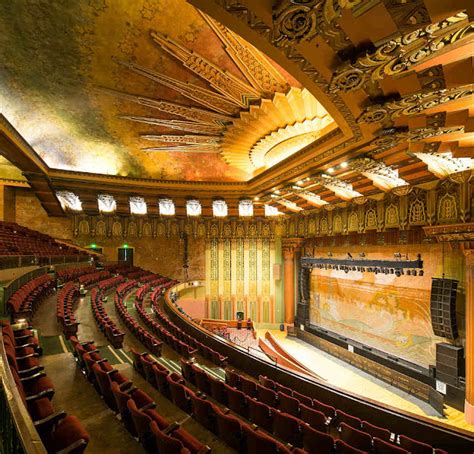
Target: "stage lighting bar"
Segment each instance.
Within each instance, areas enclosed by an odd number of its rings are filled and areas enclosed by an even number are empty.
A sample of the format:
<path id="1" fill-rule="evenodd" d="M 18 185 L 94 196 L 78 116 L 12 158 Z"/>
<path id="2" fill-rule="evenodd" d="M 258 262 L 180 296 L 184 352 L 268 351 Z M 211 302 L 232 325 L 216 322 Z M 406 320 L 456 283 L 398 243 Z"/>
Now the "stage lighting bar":
<path id="1" fill-rule="evenodd" d="M 301 264 L 302 268 L 307 268 L 312 269 L 316 268 L 321 269 L 331 269 L 345 271 L 347 274 L 349 271 L 368 272 L 372 272 L 376 274 L 394 274 L 400 276 L 405 274 L 411 276 L 423 276 L 423 262 L 419 254 L 416 260 L 382 260 L 362 259 L 344 258 L 346 259 L 326 258 L 301 257 Z"/>

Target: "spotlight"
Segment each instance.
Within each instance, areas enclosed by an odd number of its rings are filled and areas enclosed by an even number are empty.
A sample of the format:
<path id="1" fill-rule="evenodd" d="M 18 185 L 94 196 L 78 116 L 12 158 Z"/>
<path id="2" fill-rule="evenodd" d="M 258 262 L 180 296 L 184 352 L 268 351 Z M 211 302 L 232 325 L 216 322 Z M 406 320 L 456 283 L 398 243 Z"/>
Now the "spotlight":
<path id="1" fill-rule="evenodd" d="M 408 269 L 406 274 L 409 276 L 411 275 L 411 270 Z"/>
<path id="2" fill-rule="evenodd" d="M 359 257 L 362 258 L 366 257 L 365 256 L 365 254 L 366 253 L 363 252 L 359 253 Z"/>
<path id="3" fill-rule="evenodd" d="M 399 259 L 401 259 L 401 253 L 397 252 L 399 253 L 394 253 L 394 258 Z"/>
<path id="4" fill-rule="evenodd" d="M 356 271 L 357 270 L 355 266 L 353 268 L 352 266 L 352 271 Z"/>
<path id="5" fill-rule="evenodd" d="M 398 277 L 402 276 L 401 275 L 400 270 L 397 269 L 395 272 L 395 275 Z"/>
<path id="6" fill-rule="evenodd" d="M 418 276 L 424 276 L 424 271 L 422 270 L 420 270 L 418 274 L 420 275 Z"/>
<path id="7" fill-rule="evenodd" d="M 349 267 L 346 267 L 345 270 L 346 273 L 350 272 L 349 271 Z"/>
<path id="8" fill-rule="evenodd" d="M 328 257 L 332 257 L 333 255 L 331 251 L 330 250 L 327 254 Z"/>
<path id="9" fill-rule="evenodd" d="M 347 253 L 347 258 L 349 259 L 353 259 L 352 255 L 348 252 Z"/>
<path id="10" fill-rule="evenodd" d="M 378 268 L 375 268 L 375 274 L 378 274 Z"/>
<path id="11" fill-rule="evenodd" d="M 394 274 L 394 269 L 392 268 L 388 271 L 390 271 L 390 274 Z"/>
<path id="12" fill-rule="evenodd" d="M 366 272 L 366 268 L 364 267 L 362 267 L 361 270 L 362 272 Z"/>
<path id="13" fill-rule="evenodd" d="M 412 273 L 413 276 L 417 276 L 417 271 L 415 270 L 413 270 Z"/>

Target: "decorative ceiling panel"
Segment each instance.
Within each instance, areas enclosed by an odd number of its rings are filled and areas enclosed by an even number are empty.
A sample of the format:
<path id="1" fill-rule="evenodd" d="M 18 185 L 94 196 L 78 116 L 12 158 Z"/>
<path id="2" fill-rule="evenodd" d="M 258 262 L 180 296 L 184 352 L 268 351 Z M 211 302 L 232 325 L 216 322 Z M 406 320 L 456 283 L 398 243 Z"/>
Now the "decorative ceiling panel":
<path id="1" fill-rule="evenodd" d="M 132 2 L 108 2 L 104 0 L 80 0 L 73 2 L 38 2 L 31 0 L 13 0 L 0 3 L 0 59 L 0 104 L 4 115 L 51 168 L 123 176 L 169 180 L 204 181 L 245 181 L 303 148 L 330 130 L 326 126 L 336 124 L 314 97 L 282 69 L 236 34 L 182 0 L 139 0 Z M 282 110 L 273 119 L 270 114 L 276 108 Z"/>

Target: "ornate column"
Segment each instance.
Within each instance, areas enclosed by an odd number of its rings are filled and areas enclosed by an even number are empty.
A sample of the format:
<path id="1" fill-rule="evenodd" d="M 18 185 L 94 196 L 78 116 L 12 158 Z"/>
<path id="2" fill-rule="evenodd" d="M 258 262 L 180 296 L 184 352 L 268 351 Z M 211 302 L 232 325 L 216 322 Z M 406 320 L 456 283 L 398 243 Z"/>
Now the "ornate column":
<path id="1" fill-rule="evenodd" d="M 287 238 L 282 240 L 282 249 L 284 261 L 284 297 L 285 315 L 284 320 L 285 324 L 293 324 L 295 316 L 295 252 L 302 246 L 303 239 L 299 238 Z"/>
<path id="2" fill-rule="evenodd" d="M 467 243 L 463 249 L 466 259 L 465 265 L 466 269 L 466 326 L 465 330 L 466 334 L 465 345 L 465 359 L 466 381 L 465 414 L 466 421 L 470 424 L 474 424 L 474 243 Z"/>

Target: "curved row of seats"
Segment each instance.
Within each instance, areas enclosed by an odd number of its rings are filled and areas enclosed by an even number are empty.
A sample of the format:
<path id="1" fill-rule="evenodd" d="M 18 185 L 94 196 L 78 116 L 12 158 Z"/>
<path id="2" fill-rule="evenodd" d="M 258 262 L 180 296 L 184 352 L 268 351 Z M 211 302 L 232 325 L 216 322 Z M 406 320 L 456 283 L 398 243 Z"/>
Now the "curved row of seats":
<path id="1" fill-rule="evenodd" d="M 291 448 L 279 441 L 273 436 L 264 432 L 261 428 L 253 427 L 247 422 L 239 417 L 229 414 L 229 409 L 220 407 L 209 401 L 202 390 L 197 386 L 199 391 L 195 393 L 185 383 L 182 376 L 174 372 L 170 373 L 170 371 L 157 362 L 148 353 L 139 353 L 132 349 L 134 368 L 153 386 L 185 412 L 192 415 L 194 419 L 217 436 L 228 445 L 239 452 L 245 452 L 253 454 L 276 453 L 289 453 Z M 217 398 L 222 392 L 222 386 L 226 386 L 223 381 L 213 378 L 213 390 L 207 393 L 220 403 L 224 403 Z M 188 363 L 185 359 L 181 362 Z M 203 370 L 196 367 L 196 370 Z"/>
<path id="2" fill-rule="evenodd" d="M 84 266 L 82 267 L 76 267 L 66 268 L 56 271 L 56 277 L 60 282 L 64 282 L 73 281 L 82 276 L 87 274 L 91 274 L 97 271 L 94 266 Z"/>
<path id="3" fill-rule="evenodd" d="M 26 318 L 27 320 L 31 320 L 38 306 L 44 298 L 53 292 L 57 281 L 51 276 L 47 274 L 44 274 L 29 281 L 21 287 L 14 293 L 10 297 L 7 302 L 7 307 L 13 319 Z"/>
<path id="4" fill-rule="evenodd" d="M 138 281 L 134 280 L 128 280 L 128 281 L 121 284 L 117 287 L 116 292 L 116 296 L 117 294 L 120 298 L 124 298 L 127 293 L 128 293 L 134 288 L 138 285 Z"/>
<path id="5" fill-rule="evenodd" d="M 8 322 L 1 322 L 3 343 L 7 359 L 16 387 L 36 429 L 41 438 L 48 453 L 69 452 L 82 453 L 88 444 L 90 437 L 81 424 L 77 417 L 67 414 L 63 411 L 55 411 L 52 402 L 55 390 L 51 379 L 44 373 L 44 369 L 38 359 L 38 345 L 30 328 L 14 330 Z"/>
<path id="6" fill-rule="evenodd" d="M 156 302 L 153 305 L 153 310 L 157 318 L 163 326 L 165 326 L 169 332 L 181 342 L 185 343 L 190 348 L 194 350 L 204 357 L 220 367 L 225 367 L 227 364 L 227 357 L 208 346 L 200 342 L 193 338 L 172 322 L 159 308 Z"/>
<path id="7" fill-rule="evenodd" d="M 119 275 L 119 276 L 112 277 L 101 281 L 97 283 L 97 289 L 102 293 L 109 290 L 114 287 L 116 287 L 124 282 L 125 282 L 126 278 L 123 276 Z"/>
<path id="8" fill-rule="evenodd" d="M 79 324 L 74 315 L 73 307 L 80 295 L 78 286 L 72 282 L 67 282 L 57 294 L 56 314 L 58 323 L 62 326 L 63 332 L 66 338 L 76 334 L 78 329 Z"/>
<path id="9" fill-rule="evenodd" d="M 136 387 L 122 374 L 108 363 L 106 359 L 101 358 L 93 342 L 79 342 L 75 336 L 70 339 L 73 346 L 78 365 L 112 411 L 121 415 L 121 420 L 131 435 L 138 438 L 148 452 L 157 452 L 161 454 L 175 453 L 198 453 L 211 451 L 203 444 L 176 423 L 169 424 L 156 408 L 156 404 L 148 394 Z"/>
<path id="10" fill-rule="evenodd" d="M 78 279 L 78 283 L 83 286 L 86 287 L 93 285 L 100 281 L 106 279 L 111 276 L 109 271 L 99 271 L 81 276 Z"/>
<path id="11" fill-rule="evenodd" d="M 56 242 L 54 238 L 46 234 L 35 231 L 15 223 L 0 221 L 0 255 L 33 255 L 41 257 L 69 255 L 84 256 L 84 260 L 89 256 L 78 249 Z"/>
<path id="12" fill-rule="evenodd" d="M 137 290 L 135 297 L 136 301 L 143 301 L 145 297 L 153 288 L 158 287 L 161 289 L 161 285 L 165 284 L 169 279 L 162 277 L 155 277 L 158 275 L 153 275 L 151 280 L 140 280 L 144 285 Z"/>
<path id="13" fill-rule="evenodd" d="M 91 291 L 90 297 L 93 314 L 97 324 L 102 333 L 105 335 L 114 348 L 122 348 L 125 334 L 120 330 L 108 315 L 103 305 L 102 298 L 102 292 L 95 286 Z"/>
<path id="14" fill-rule="evenodd" d="M 340 439 L 353 448 L 365 452 L 371 452 L 387 454 L 406 454 L 410 452 L 416 454 L 446 454 L 446 452 L 400 434 L 398 436 L 389 430 L 375 425 L 323 403 L 282 385 L 264 376 L 259 376 L 259 384 L 231 370 L 226 369 L 226 382 L 230 383 L 237 389 L 244 391 L 247 395 L 254 396 L 257 392 L 259 400 L 261 399 L 269 406 L 277 406 L 295 418 L 300 418 L 312 425 L 318 421 L 323 421 L 317 415 L 314 410 L 325 415 L 328 427 L 334 427 L 338 430 Z M 310 402 L 314 411 L 309 411 L 311 407 Z"/>
<path id="15" fill-rule="evenodd" d="M 123 302 L 123 299 L 116 292 L 114 300 L 116 309 L 120 317 L 127 327 L 142 343 L 147 349 L 157 356 L 161 356 L 162 343 L 157 337 L 150 333 L 141 326 L 129 313 Z"/>
<path id="16" fill-rule="evenodd" d="M 162 341 L 171 347 L 181 355 L 186 358 L 190 358 L 195 354 L 197 350 L 191 346 L 175 336 L 157 322 L 148 314 L 146 312 L 142 305 L 137 301 L 135 301 L 135 307 L 140 318 L 147 327 Z"/>

